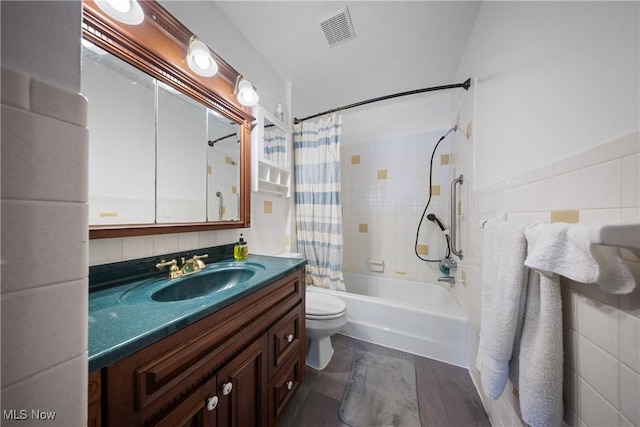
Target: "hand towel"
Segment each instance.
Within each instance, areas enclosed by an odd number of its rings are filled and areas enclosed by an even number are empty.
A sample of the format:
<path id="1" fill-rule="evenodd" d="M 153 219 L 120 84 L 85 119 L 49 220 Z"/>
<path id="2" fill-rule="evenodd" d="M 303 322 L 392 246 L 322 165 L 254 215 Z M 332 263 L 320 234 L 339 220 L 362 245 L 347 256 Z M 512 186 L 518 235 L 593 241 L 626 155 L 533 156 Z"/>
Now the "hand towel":
<path id="1" fill-rule="evenodd" d="M 596 245 L 591 245 L 589 238 L 589 228 L 583 225 L 560 223 L 547 224 L 541 223 L 533 223 L 525 231 L 529 247 L 535 249 L 527 255 L 527 265 L 537 269 L 542 272 L 553 272 L 579 282 L 586 283 L 597 283 L 605 293 L 624 294 L 632 292 L 636 285 L 634 278 L 628 266 L 621 257 L 619 248 Z"/>
<path id="2" fill-rule="evenodd" d="M 483 296 L 481 318 L 480 344 L 476 364 L 481 373 L 481 381 L 484 394 L 494 400 L 501 396 L 508 380 L 509 364 L 512 354 L 517 327 L 521 322 L 525 292 L 523 292 L 524 262 L 526 251 L 526 242 L 522 227 L 507 222 L 486 222 L 485 228 L 483 254 Z"/>
<path id="3" fill-rule="evenodd" d="M 563 357 L 561 299 L 559 278 L 557 274 L 545 275 L 531 269 L 527 289 L 526 306 L 517 356 L 514 358 L 512 370 L 518 373 L 519 377 L 515 383 L 519 388 L 520 408 L 523 420 L 532 427 L 558 427 L 562 425 L 563 413 Z M 515 379 L 511 375 L 512 383 Z"/>

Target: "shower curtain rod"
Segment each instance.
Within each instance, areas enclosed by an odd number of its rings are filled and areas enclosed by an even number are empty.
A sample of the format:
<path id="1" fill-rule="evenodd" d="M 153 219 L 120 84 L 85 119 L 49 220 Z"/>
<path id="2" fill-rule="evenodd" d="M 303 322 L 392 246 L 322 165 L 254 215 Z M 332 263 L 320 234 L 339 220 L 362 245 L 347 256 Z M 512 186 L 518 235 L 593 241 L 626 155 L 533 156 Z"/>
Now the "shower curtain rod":
<path id="1" fill-rule="evenodd" d="M 390 95 L 375 98 L 332 109 L 313 115 L 300 119 L 294 117 L 294 124 L 298 124 L 303 121 L 332 113 L 364 105 L 371 103 L 390 99 L 398 97 L 434 91 L 457 88 L 463 88 L 467 91 L 472 83 L 470 78 L 465 81 L 466 82 L 461 83 L 420 89 L 398 93 Z"/>

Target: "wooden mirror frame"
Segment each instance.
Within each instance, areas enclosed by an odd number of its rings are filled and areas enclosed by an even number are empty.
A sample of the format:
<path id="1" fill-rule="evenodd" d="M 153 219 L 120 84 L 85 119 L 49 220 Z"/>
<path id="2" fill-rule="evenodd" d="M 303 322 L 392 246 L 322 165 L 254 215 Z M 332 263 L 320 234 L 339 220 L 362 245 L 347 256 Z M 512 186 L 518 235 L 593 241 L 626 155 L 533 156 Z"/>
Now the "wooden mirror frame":
<path id="1" fill-rule="evenodd" d="M 185 59 L 190 39 L 194 34 L 160 5 L 152 0 L 139 2 L 144 14 L 144 21 L 138 25 L 123 24 L 104 13 L 93 0 L 83 0 L 83 10 L 82 37 L 117 57 L 188 96 L 207 107 L 218 112 L 241 126 L 240 161 L 240 220 L 196 223 L 130 224 L 98 225 L 89 227 L 89 238 L 93 239 L 230 229 L 250 227 L 250 200 L 251 196 L 250 179 L 250 141 L 251 123 L 254 119 L 249 108 L 238 103 L 233 93 L 240 74 L 212 50 L 211 54 L 220 69 L 214 77 L 202 77 L 191 71 Z"/>

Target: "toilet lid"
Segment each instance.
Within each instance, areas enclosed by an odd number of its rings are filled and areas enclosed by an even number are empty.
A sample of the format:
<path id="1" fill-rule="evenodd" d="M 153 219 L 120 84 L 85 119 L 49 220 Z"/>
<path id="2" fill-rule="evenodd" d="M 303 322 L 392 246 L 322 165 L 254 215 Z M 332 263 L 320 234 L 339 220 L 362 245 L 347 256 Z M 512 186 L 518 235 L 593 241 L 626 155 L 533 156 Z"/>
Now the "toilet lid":
<path id="1" fill-rule="evenodd" d="M 319 292 L 306 292 L 306 315 L 316 317 L 332 317 L 344 313 L 346 310 L 346 305 L 344 301 L 336 297 Z"/>

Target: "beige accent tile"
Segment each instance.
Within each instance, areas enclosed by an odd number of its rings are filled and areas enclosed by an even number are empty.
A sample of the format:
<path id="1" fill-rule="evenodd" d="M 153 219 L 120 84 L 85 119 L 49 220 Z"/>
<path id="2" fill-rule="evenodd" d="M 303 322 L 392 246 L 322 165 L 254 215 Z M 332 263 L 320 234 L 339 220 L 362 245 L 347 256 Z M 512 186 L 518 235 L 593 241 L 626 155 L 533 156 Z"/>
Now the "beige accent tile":
<path id="1" fill-rule="evenodd" d="M 226 208 L 224 205 L 221 209 L 222 216 L 223 215 L 227 214 L 226 213 Z"/>
<path id="2" fill-rule="evenodd" d="M 212 174 L 212 167 L 211 165 L 207 165 L 207 174 Z"/>
<path id="3" fill-rule="evenodd" d="M 0 80 L 1 84 L 1 102 L 4 104 L 23 109 L 28 111 L 30 100 L 30 76 L 28 74 L 3 67 L 1 71 L 1 76 Z"/>
<path id="4" fill-rule="evenodd" d="M 74 281 L 7 294 L 3 292 L 1 305 L 2 321 L 2 389 L 27 378 L 37 372 L 43 371 L 65 361 L 84 354 L 87 348 L 87 319 L 88 279 Z"/>
<path id="5" fill-rule="evenodd" d="M 466 285 L 466 271 L 462 270 L 461 273 L 461 281 L 463 285 Z"/>
<path id="6" fill-rule="evenodd" d="M 368 233 L 368 224 L 359 224 L 359 232 L 362 233 Z"/>
<path id="7" fill-rule="evenodd" d="M 377 179 L 380 180 L 386 180 L 387 178 L 387 170 L 378 170 L 377 173 Z"/>
<path id="8" fill-rule="evenodd" d="M 82 183 L 88 182 L 88 132 L 85 128 L 8 106 L 2 106 L 2 127 L 1 131 L 2 145 L 2 198 L 83 202 L 88 201 L 88 186 Z"/>
<path id="9" fill-rule="evenodd" d="M 443 165 L 448 165 L 449 163 L 449 154 L 442 154 L 440 157 L 440 164 Z"/>
<path id="10" fill-rule="evenodd" d="M 88 204 L 79 203 L 41 202 L 15 200 L 2 200 L 2 210 L 1 223 L 3 252 L 2 253 L 2 292 L 5 293 L 58 283 L 62 283 L 87 278 Z M 30 262 L 36 262 L 39 268 L 24 268 Z"/>
<path id="11" fill-rule="evenodd" d="M 118 217 L 117 212 L 100 212 L 99 215 L 100 218 L 107 218 Z"/>
<path id="12" fill-rule="evenodd" d="M 429 251 L 428 250 L 428 245 L 417 245 L 417 253 L 420 255 L 428 255 Z"/>
<path id="13" fill-rule="evenodd" d="M 473 125 L 472 127 L 472 121 L 469 121 L 466 127 L 466 132 L 465 130 L 467 142 L 468 141 L 472 138 Z"/>
<path id="14" fill-rule="evenodd" d="M 568 211 L 552 211 L 550 216 L 550 220 L 553 224 L 555 222 L 578 223 L 579 221 L 579 210 L 570 210 Z"/>
<path id="15" fill-rule="evenodd" d="M 433 196 L 437 196 L 441 194 L 441 189 L 439 185 L 433 185 L 431 188 L 431 192 Z"/>
<path id="16" fill-rule="evenodd" d="M 238 190 L 237 186 L 232 186 L 231 189 L 231 193 L 234 194 L 238 194 Z"/>
<path id="17" fill-rule="evenodd" d="M 273 205 L 272 201 L 264 201 L 263 208 L 263 213 L 268 214 L 272 214 Z"/>
<path id="18" fill-rule="evenodd" d="M 88 99 L 79 93 L 74 93 L 60 87 L 54 86 L 46 82 L 32 78 L 30 84 L 30 110 L 34 112 L 45 116 L 54 118 L 83 127 L 87 127 Z"/>
<path id="19" fill-rule="evenodd" d="M 352 155 L 351 158 L 351 164 L 353 165 L 357 164 L 360 164 L 360 155 Z"/>
<path id="20" fill-rule="evenodd" d="M 290 239 L 291 241 L 290 235 L 285 235 L 285 237 L 284 241 L 285 247 L 290 247 Z"/>
<path id="21" fill-rule="evenodd" d="M 233 162 L 233 158 L 230 156 L 225 156 L 225 163 L 228 164 L 232 164 Z"/>
<path id="22" fill-rule="evenodd" d="M 395 271 L 395 274 L 398 275 L 404 276 L 408 273 L 400 271 Z"/>

